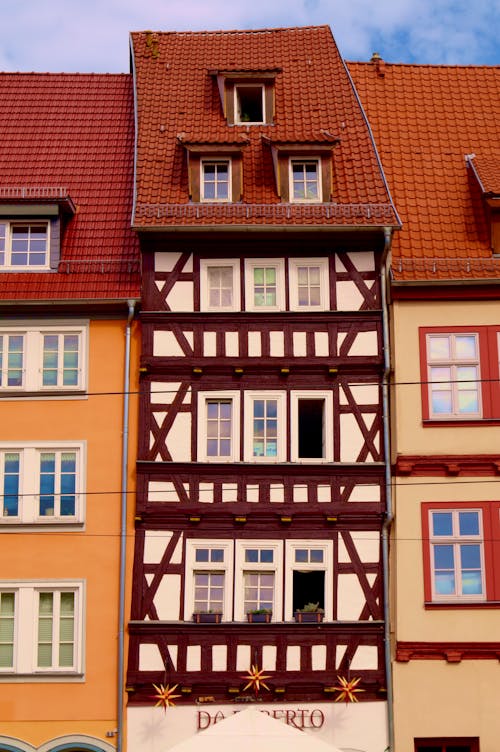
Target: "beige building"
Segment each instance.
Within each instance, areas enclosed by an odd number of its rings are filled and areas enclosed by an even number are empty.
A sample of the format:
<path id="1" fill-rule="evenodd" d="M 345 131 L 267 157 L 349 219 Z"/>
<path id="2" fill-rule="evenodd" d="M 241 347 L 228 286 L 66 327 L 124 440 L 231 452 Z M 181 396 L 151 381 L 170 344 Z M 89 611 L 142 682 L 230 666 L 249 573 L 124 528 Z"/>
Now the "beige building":
<path id="1" fill-rule="evenodd" d="M 500 399 L 499 376 L 500 340 L 499 278 L 500 112 L 500 69 L 492 68 L 390 65 L 375 56 L 369 64 L 350 64 L 351 73 L 370 121 L 403 227 L 393 241 L 390 285 L 392 325 L 393 496 L 395 519 L 392 529 L 393 665 L 395 751 L 497 752 L 500 697 Z"/>

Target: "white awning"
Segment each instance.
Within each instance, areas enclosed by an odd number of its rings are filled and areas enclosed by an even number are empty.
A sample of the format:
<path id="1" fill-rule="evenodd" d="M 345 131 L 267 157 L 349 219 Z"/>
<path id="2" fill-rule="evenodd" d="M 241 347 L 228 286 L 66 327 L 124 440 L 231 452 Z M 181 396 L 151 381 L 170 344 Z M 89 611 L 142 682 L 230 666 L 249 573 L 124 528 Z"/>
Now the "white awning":
<path id="1" fill-rule="evenodd" d="M 271 717 L 266 713 L 254 708 L 248 708 L 220 721 L 169 749 L 168 752 L 342 752 L 337 748 L 320 739 L 315 738 L 314 735 L 289 726 L 282 721 Z"/>

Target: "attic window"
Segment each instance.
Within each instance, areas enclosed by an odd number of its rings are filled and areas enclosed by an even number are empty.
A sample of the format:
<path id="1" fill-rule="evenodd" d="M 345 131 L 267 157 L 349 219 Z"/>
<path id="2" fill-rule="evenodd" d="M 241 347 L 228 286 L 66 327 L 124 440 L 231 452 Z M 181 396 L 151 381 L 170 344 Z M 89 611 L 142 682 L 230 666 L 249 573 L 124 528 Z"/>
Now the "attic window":
<path id="1" fill-rule="evenodd" d="M 230 178 L 230 160 L 203 160 L 201 165 L 202 169 L 202 179 L 201 183 L 202 189 L 202 201 L 231 201 L 230 188 L 231 183 Z"/>
<path id="2" fill-rule="evenodd" d="M 321 188 L 319 163 L 319 159 L 310 159 L 304 160 L 291 160 L 290 167 L 291 193 L 291 200 L 299 202 L 310 202 L 321 201 Z"/>
<path id="3" fill-rule="evenodd" d="M 264 85 L 243 84 L 235 86 L 235 104 L 236 122 L 250 124 L 265 122 L 264 111 Z"/>

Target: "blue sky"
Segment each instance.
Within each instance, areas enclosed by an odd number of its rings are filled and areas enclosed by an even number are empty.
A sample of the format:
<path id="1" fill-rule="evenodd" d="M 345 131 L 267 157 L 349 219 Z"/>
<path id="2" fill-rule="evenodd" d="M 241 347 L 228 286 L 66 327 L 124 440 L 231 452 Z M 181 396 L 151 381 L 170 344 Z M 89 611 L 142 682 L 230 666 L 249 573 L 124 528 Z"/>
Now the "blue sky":
<path id="1" fill-rule="evenodd" d="M 128 33 L 134 30 L 183 30 L 259 28 L 330 24 L 341 53 L 346 60 L 368 60 L 376 50 L 386 61 L 429 64 L 500 65 L 500 0 L 93 0 L 0 0 L 0 71 L 129 72 Z"/>

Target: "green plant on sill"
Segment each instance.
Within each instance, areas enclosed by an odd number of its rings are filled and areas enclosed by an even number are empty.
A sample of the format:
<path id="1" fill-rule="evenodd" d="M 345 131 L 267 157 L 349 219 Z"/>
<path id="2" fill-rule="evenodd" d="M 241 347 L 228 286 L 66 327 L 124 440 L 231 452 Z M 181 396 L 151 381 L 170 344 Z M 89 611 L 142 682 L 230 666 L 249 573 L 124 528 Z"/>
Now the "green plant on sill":
<path id="1" fill-rule="evenodd" d="M 272 614 L 272 609 L 261 608 L 257 609 L 249 610 L 247 613 L 255 615 L 263 615 Z"/>
<path id="2" fill-rule="evenodd" d="M 310 602 L 306 604 L 305 604 L 303 608 L 299 609 L 297 609 L 298 612 L 305 613 L 324 613 L 324 609 L 319 606 L 319 602 L 313 603 L 314 602 Z"/>
<path id="3" fill-rule="evenodd" d="M 207 610 L 198 610 L 193 613 L 202 614 L 217 614 L 221 615 L 222 613 L 222 611 Z"/>

